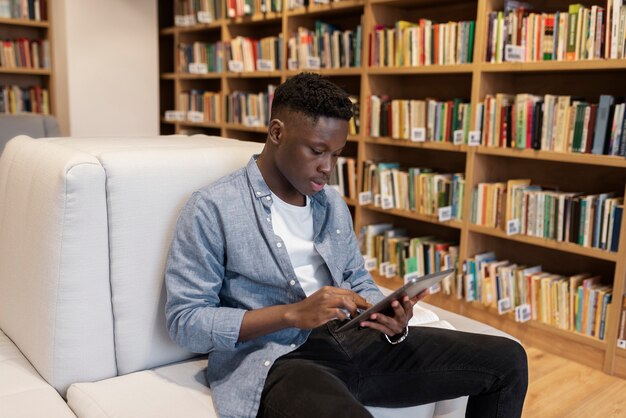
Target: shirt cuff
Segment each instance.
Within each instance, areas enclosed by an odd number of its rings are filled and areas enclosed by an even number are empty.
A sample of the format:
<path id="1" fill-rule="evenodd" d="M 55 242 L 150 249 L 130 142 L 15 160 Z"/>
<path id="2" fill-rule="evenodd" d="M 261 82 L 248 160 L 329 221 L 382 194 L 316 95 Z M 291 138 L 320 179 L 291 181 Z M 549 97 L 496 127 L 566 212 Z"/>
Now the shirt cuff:
<path id="1" fill-rule="evenodd" d="M 233 351 L 238 341 L 240 330 L 244 315 L 246 311 L 242 309 L 221 307 L 221 308 L 217 309 L 213 317 L 212 331 L 211 335 L 214 349 L 218 351 Z"/>

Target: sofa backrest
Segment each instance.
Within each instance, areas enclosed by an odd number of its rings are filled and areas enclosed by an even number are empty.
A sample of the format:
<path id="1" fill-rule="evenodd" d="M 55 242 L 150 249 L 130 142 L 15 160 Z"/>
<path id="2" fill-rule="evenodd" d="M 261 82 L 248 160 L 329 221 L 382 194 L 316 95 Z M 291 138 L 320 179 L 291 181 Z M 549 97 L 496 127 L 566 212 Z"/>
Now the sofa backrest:
<path id="1" fill-rule="evenodd" d="M 193 355 L 174 344 L 167 335 L 163 311 L 165 300 L 163 277 L 166 256 L 178 213 L 193 191 L 246 164 L 252 154 L 260 152 L 260 144 L 197 135 L 192 137 L 177 136 L 150 138 L 61 138 L 42 140 L 19 137 L 9 142 L 0 160 L 0 326 L 30 360 L 44 378 L 63 394 L 72 382 L 97 380 L 182 360 Z"/>

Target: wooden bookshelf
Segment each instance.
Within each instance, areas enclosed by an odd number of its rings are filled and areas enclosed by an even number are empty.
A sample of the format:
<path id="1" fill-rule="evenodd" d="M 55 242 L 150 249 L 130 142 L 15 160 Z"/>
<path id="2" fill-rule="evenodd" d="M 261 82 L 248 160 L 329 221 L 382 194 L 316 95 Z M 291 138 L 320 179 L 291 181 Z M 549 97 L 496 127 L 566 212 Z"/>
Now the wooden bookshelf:
<path id="1" fill-rule="evenodd" d="M 413 142 L 391 138 L 368 136 L 368 97 L 387 93 L 393 99 L 468 99 L 472 110 L 470 130 L 476 129 L 474 114 L 487 94 L 506 93 L 557 94 L 587 97 L 596 103 L 600 94 L 623 96 L 623 81 L 626 76 L 626 59 L 607 59 L 510 63 L 485 63 L 489 11 L 503 10 L 504 0 L 444 0 L 347 0 L 297 9 L 233 19 L 222 16 L 213 23 L 186 27 L 174 27 L 173 0 L 159 0 L 161 97 L 160 112 L 178 109 L 180 92 L 191 88 L 222 92 L 223 97 L 238 89 L 257 93 L 269 84 L 278 84 L 299 72 L 287 69 L 287 39 L 299 25 L 309 25 L 316 20 L 361 22 L 362 33 L 361 67 L 312 70 L 338 83 L 360 100 L 360 134 L 349 136 L 345 155 L 357 159 L 357 189 L 361 190 L 363 163 L 367 160 L 398 162 L 405 166 L 430 167 L 450 173 L 463 173 L 465 177 L 465 198 L 460 221 L 439 222 L 437 218 L 397 209 L 386 210 L 372 205 L 360 206 L 356 199 L 345 199 L 353 215 L 357 234 L 365 224 L 389 222 L 407 229 L 412 236 L 432 236 L 458 243 L 460 262 L 481 252 L 493 250 L 499 258 L 526 265 L 542 264 L 546 271 L 567 275 L 588 271 L 602 276 L 612 287 L 614 302 L 626 292 L 626 220 L 622 221 L 618 252 L 613 252 L 523 235 L 508 235 L 502 230 L 470 223 L 472 189 L 480 182 L 503 181 L 513 178 L 533 178 L 533 184 L 555 185 L 563 190 L 596 193 L 611 191 L 623 196 L 626 191 L 626 158 L 612 156 L 461 145 L 444 142 Z M 621 305 L 615 302 L 611 303 L 604 341 L 534 321 L 518 323 L 511 314 L 499 315 L 495 309 L 439 293 L 428 297 L 427 302 L 494 326 L 540 348 L 606 372 L 626 378 L 626 350 L 616 347 Z M 473 63 L 412 67 L 368 67 L 371 34 L 375 24 L 391 25 L 398 19 L 416 21 L 422 17 L 440 22 L 475 20 Z M 177 72 L 177 45 L 182 42 L 228 40 L 240 35 L 257 38 L 283 33 L 283 67 L 269 72 L 190 74 Z M 168 122 L 162 119 L 162 133 L 175 133 L 192 128 L 196 131 L 259 142 L 265 141 L 266 128 L 222 123 L 215 124 Z M 546 2 L 539 0 L 529 0 L 540 11 L 566 10 L 571 1 Z M 386 278 L 373 274 L 377 283 L 389 289 L 402 285 L 402 277 Z M 600 5 L 599 0 L 582 1 L 585 6 Z"/>
<path id="2" fill-rule="evenodd" d="M 49 58 L 50 68 L 9 67 L 5 66 L 0 66 L 0 87 L 13 86 L 18 86 L 25 89 L 32 87 L 40 87 L 48 92 L 48 106 L 49 114 L 54 115 L 54 97 L 53 72 L 54 64 L 52 60 L 52 51 L 53 47 L 50 34 L 52 28 L 52 24 L 50 20 L 33 20 L 22 18 L 16 18 L 0 17 L 0 44 L 4 41 L 13 41 L 21 39 L 28 39 L 29 41 L 40 40 L 47 40 L 49 47 Z M 45 11 L 41 11 L 42 16 L 51 16 Z M 24 2 L 23 7 L 28 7 Z"/>

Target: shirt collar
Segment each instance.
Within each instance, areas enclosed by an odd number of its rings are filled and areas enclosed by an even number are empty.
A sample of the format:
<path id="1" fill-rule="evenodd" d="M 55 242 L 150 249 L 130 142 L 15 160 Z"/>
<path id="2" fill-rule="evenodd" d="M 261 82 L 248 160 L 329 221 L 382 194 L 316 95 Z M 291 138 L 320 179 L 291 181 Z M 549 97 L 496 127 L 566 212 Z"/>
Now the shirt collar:
<path id="1" fill-rule="evenodd" d="M 246 167 L 246 170 L 250 185 L 257 199 L 263 198 L 271 195 L 271 190 L 264 180 L 256 162 L 256 161 L 260 154 L 254 154 L 249 161 Z M 312 196 L 310 196 L 311 200 L 325 206 L 327 201 L 327 197 L 324 189 Z"/>

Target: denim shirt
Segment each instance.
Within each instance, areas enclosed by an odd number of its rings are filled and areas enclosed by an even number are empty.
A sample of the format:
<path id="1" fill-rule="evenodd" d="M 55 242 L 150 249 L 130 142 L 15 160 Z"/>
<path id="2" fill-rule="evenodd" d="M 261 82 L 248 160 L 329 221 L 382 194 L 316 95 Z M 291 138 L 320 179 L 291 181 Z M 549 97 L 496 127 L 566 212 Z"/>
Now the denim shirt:
<path id="1" fill-rule="evenodd" d="M 215 407 L 219 415 L 225 418 L 256 417 L 267 373 L 276 359 L 302 345 L 308 338 L 310 330 L 288 328 L 245 342 L 238 342 L 240 328 L 245 311 L 276 305 L 297 303 L 306 297 L 295 274 L 284 243 L 273 231 L 271 220 L 272 197 L 253 156 L 247 166 L 194 193 L 180 214 L 168 257 L 165 276 L 167 292 L 166 317 L 170 336 L 181 346 L 198 353 L 208 353 L 207 379 L 211 388 Z M 373 304 L 383 298 L 366 269 L 354 234 L 350 212 L 337 192 L 328 187 L 311 197 L 314 228 L 314 246 L 327 265 L 335 286 L 353 290 Z"/>

